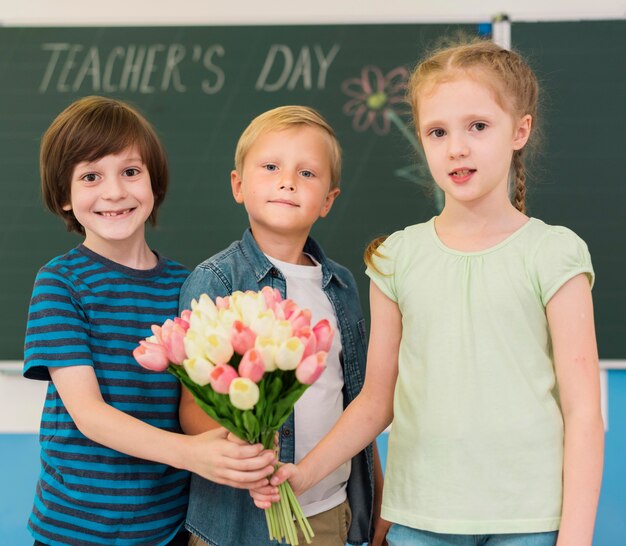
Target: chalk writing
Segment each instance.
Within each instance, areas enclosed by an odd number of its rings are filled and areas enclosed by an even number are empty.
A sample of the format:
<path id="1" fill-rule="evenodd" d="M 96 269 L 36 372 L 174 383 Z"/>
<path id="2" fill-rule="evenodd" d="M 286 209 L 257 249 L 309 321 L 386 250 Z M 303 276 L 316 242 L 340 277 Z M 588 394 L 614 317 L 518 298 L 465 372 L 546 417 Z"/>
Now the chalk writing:
<path id="1" fill-rule="evenodd" d="M 225 73 L 216 63 L 216 58 L 223 57 L 226 50 L 219 44 L 214 44 L 207 47 L 196 45 L 189 48 L 181 44 L 132 44 L 107 48 L 77 44 L 56 42 L 42 44 L 42 49 L 50 54 L 39 88 L 40 93 L 55 91 L 60 93 L 75 92 L 129 92 L 145 94 L 170 91 L 185 93 L 189 87 L 184 83 L 181 67 L 184 60 L 201 65 L 206 72 L 206 77 L 200 81 L 200 89 L 207 94 L 213 94 L 220 91 L 225 81 Z"/>
<path id="2" fill-rule="evenodd" d="M 303 88 L 307 90 L 311 90 L 314 66 L 311 57 L 311 49 L 308 45 L 302 47 L 294 60 L 294 54 L 290 47 L 282 44 L 275 44 L 270 47 L 263 66 L 256 83 L 255 89 L 270 92 L 277 91 L 285 87 L 289 90 L 293 90 L 301 80 Z M 335 44 L 326 55 L 320 46 L 316 45 L 312 48 L 317 62 L 318 74 L 316 85 L 316 89 L 323 90 L 325 86 L 327 73 L 330 66 L 340 49 L 339 45 Z M 275 76 L 278 70 L 278 75 L 273 82 L 268 81 L 271 75 Z"/>

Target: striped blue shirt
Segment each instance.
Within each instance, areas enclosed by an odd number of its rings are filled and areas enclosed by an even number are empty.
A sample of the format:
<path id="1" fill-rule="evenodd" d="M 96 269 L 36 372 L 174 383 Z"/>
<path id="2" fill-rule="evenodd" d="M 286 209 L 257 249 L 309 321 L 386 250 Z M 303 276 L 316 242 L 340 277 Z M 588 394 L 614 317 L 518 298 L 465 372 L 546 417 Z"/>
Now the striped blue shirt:
<path id="1" fill-rule="evenodd" d="M 135 270 L 105 259 L 81 245 L 45 265 L 37 275 L 30 305 L 25 344 L 25 377 L 50 381 L 48 367 L 93 366 L 104 400 L 110 405 L 153 426 L 180 433 L 178 418 L 179 383 L 171 374 L 150 372 L 139 366 L 131 355 L 139 340 L 151 335 L 150 327 L 176 315 L 180 288 L 188 273 L 180 264 L 161 258 L 153 270 Z M 49 545 L 164 545 L 175 535 L 184 522 L 188 498 L 188 473 L 165 465 L 129 456 L 91 441 L 79 431 L 67 411 L 54 384 L 49 382 L 40 428 L 41 470 L 28 528 L 37 540 Z"/>

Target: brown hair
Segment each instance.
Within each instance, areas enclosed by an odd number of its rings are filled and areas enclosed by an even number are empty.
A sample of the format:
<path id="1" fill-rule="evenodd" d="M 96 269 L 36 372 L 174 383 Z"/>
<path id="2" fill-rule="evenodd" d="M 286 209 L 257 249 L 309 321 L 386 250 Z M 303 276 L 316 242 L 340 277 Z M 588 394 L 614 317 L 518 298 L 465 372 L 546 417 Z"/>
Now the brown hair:
<path id="1" fill-rule="evenodd" d="M 84 229 L 76 219 L 72 211 L 62 210 L 71 200 L 71 178 L 76 165 L 84 161 L 94 161 L 111 154 L 117 154 L 131 146 L 137 146 L 142 159 L 149 172 L 154 200 L 154 206 L 149 219 L 152 225 L 156 225 L 157 211 L 166 194 L 169 176 L 166 155 L 153 127 L 138 111 L 122 101 L 98 96 L 90 96 L 75 101 L 57 116 L 43 136 L 40 148 L 40 171 L 43 200 L 48 209 L 63 218 L 69 231 L 85 234 Z"/>
<path id="2" fill-rule="evenodd" d="M 407 93 L 407 97 L 411 105 L 415 127 L 419 127 L 419 105 L 420 93 L 434 85 L 476 72 L 480 82 L 490 87 L 501 108 L 519 119 L 528 114 L 532 117 L 532 129 L 527 146 L 535 144 L 538 138 L 537 117 L 539 88 L 536 76 L 527 63 L 518 53 L 504 49 L 492 42 L 478 39 L 474 41 L 443 46 L 428 55 L 414 68 L 410 78 Z M 526 180 L 526 168 L 524 162 L 524 148 L 513 151 L 512 164 L 514 175 L 514 189 L 511 201 L 520 212 L 525 212 Z M 380 272 L 373 260 L 374 256 L 383 257 L 377 249 L 386 237 L 379 237 L 370 243 L 364 253 L 364 260 L 367 265 Z"/>
<path id="3" fill-rule="evenodd" d="M 278 131 L 304 125 L 318 127 L 329 135 L 331 143 L 330 151 L 331 169 L 331 176 L 330 189 L 338 188 L 340 182 L 342 162 L 342 155 L 340 146 L 334 130 L 321 114 L 309 107 L 296 105 L 289 105 L 275 108 L 265 112 L 254 118 L 241 135 L 237 144 L 235 155 L 235 168 L 241 177 L 245 158 L 254 143 L 261 135 L 271 131 Z"/>

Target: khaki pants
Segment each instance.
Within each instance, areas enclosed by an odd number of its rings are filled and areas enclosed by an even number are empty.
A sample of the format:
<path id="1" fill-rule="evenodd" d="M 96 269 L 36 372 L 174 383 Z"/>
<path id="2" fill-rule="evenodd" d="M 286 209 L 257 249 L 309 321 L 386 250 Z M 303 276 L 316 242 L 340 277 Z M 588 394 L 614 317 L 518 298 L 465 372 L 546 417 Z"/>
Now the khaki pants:
<path id="1" fill-rule="evenodd" d="M 344 501 L 343 503 L 336 507 L 327 511 L 307 518 L 312 528 L 315 535 L 311 543 L 312 546 L 345 546 L 347 541 L 348 530 L 350 526 L 352 517 L 351 511 L 348 502 Z M 208 546 L 207 544 L 192 533 L 189 542 L 189 546 Z M 300 546 L 307 546 L 303 536 L 299 531 L 298 538 Z M 255 546 L 253 545 L 240 545 L 243 546 Z"/>

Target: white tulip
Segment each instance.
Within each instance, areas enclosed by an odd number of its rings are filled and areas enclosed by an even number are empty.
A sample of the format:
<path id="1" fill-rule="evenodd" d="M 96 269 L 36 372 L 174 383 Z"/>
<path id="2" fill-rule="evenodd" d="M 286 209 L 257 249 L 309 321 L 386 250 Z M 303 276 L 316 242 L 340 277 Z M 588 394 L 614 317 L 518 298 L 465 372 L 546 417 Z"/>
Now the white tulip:
<path id="1" fill-rule="evenodd" d="M 288 320 L 275 320 L 274 325 L 271 337 L 279 344 L 286 340 L 292 336 L 293 332 L 291 324 Z"/>
<path id="2" fill-rule="evenodd" d="M 270 337 L 273 332 L 275 320 L 274 312 L 270 309 L 259 313 L 251 321 L 249 326 L 258 336 L 265 337 Z"/>
<path id="3" fill-rule="evenodd" d="M 183 366 L 191 380 L 201 386 L 207 385 L 210 381 L 210 374 L 214 367 L 210 362 L 202 358 L 189 358 L 183 361 Z"/>
<path id="4" fill-rule="evenodd" d="M 237 408 L 245 411 L 253 408 L 259 399 L 260 393 L 258 386 L 252 381 L 250 379 L 239 377 L 232 381 L 229 388 L 229 397 L 232 404 Z"/>
<path id="5" fill-rule="evenodd" d="M 275 356 L 278 346 L 272 338 L 258 336 L 255 341 L 255 348 L 260 354 L 263 361 L 266 372 L 271 372 L 277 369 L 275 358 Z"/>
<path id="6" fill-rule="evenodd" d="M 302 359 L 305 347 L 302 341 L 296 337 L 291 337 L 281 343 L 276 352 L 275 359 L 277 367 L 282 370 L 295 370 Z"/>

